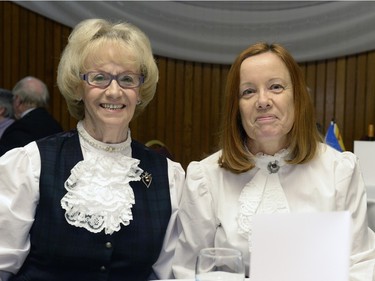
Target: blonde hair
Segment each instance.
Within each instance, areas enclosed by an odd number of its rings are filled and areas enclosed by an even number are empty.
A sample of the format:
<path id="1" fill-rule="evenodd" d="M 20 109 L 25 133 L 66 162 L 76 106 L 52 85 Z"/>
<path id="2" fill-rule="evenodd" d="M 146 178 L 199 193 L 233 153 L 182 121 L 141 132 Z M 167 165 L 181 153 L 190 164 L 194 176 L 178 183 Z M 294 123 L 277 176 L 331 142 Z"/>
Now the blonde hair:
<path id="1" fill-rule="evenodd" d="M 246 58 L 267 52 L 271 52 L 279 57 L 285 64 L 290 74 L 293 86 L 295 119 L 292 129 L 288 134 L 289 142 L 289 148 L 291 152 L 289 164 L 298 164 L 307 162 L 313 158 L 317 150 L 318 143 L 322 141 L 316 125 L 314 107 L 303 76 L 300 67 L 287 50 L 282 46 L 278 44 L 257 43 L 249 47 L 240 53 L 232 65 L 228 74 L 225 92 L 225 104 L 223 116 L 222 131 L 220 142 L 220 147 L 222 150 L 222 155 L 219 160 L 220 166 L 235 173 L 241 173 L 252 169 L 254 165 L 252 158 L 244 144 L 246 140 L 247 136 L 242 124 L 239 109 L 239 94 L 240 72 L 241 64 Z"/>
<path id="2" fill-rule="evenodd" d="M 87 70 L 85 63 L 88 57 L 93 57 L 98 49 L 107 43 L 113 43 L 117 44 L 118 53 L 116 53 L 120 62 L 129 63 L 129 52 L 132 57 L 132 61 L 139 70 L 141 74 L 145 77 L 144 81 L 139 90 L 141 103 L 135 109 L 134 117 L 137 117 L 154 97 L 159 76 L 158 69 L 153 56 L 150 42 L 147 36 L 137 27 L 129 23 L 124 22 L 114 23 L 101 19 L 89 19 L 81 22 L 75 27 L 69 37 L 68 43 L 64 50 L 58 67 L 57 80 L 57 84 L 61 93 L 65 97 L 70 114 L 75 118 L 79 120 L 84 119 L 84 105 L 82 101 L 83 83 L 79 75 Z M 126 61 L 122 54 L 126 54 Z"/>

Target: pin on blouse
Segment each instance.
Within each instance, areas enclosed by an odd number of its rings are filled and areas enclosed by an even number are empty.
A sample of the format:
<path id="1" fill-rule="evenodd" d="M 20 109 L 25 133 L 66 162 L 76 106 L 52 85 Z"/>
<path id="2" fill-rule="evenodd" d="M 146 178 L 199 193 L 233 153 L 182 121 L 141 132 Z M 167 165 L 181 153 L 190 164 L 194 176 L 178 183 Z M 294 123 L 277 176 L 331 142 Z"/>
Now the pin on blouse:
<path id="1" fill-rule="evenodd" d="M 152 175 L 149 173 L 145 171 L 141 174 L 141 179 L 144 184 L 145 184 L 148 189 L 151 184 L 152 180 Z"/>
<path id="2" fill-rule="evenodd" d="M 268 171 L 272 174 L 273 173 L 277 173 L 279 170 L 280 169 L 279 162 L 278 160 L 274 160 L 276 161 L 269 162 L 267 166 Z"/>

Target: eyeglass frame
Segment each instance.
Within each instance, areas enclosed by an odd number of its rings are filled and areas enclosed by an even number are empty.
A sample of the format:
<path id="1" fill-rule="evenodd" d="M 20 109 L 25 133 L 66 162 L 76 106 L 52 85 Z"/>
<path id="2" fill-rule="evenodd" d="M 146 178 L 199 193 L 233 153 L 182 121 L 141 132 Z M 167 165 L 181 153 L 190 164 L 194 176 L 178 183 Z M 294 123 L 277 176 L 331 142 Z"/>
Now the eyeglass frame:
<path id="1" fill-rule="evenodd" d="M 139 88 L 144 82 L 145 76 L 141 74 L 137 74 L 132 72 L 123 72 L 116 75 L 113 75 L 110 73 L 102 71 L 89 71 L 89 72 L 82 74 L 79 75 L 82 80 L 86 81 L 86 82 L 88 85 L 102 89 L 104 89 L 108 87 L 112 82 L 114 79 L 120 87 L 124 89 L 130 89 Z M 110 79 L 107 85 L 102 87 L 97 85 L 92 84 L 88 81 L 88 77 L 90 73 L 105 74 L 110 76 Z M 124 74 L 130 74 L 138 76 L 139 85 L 132 87 L 122 87 L 118 80 L 118 77 Z"/>

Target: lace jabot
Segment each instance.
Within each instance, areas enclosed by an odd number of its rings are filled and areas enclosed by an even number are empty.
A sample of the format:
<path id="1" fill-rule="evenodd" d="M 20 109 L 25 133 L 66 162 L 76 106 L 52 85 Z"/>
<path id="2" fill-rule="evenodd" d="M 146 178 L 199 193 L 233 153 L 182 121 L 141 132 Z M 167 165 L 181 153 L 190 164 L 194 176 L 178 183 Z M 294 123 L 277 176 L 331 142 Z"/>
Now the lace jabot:
<path id="1" fill-rule="evenodd" d="M 244 187 L 239 198 L 239 212 L 237 221 L 238 223 L 238 232 L 249 240 L 249 247 L 251 251 L 252 220 L 254 215 L 258 213 L 282 213 L 289 212 L 289 206 L 279 179 L 279 172 L 285 164 L 285 160 L 288 155 L 288 151 L 284 149 L 273 156 L 262 154 L 257 154 L 254 158 L 257 171 L 254 176 Z"/>
<path id="2" fill-rule="evenodd" d="M 130 144 L 131 140 L 129 135 L 127 141 L 122 144 L 115 144 L 118 149 L 101 151 L 102 149 L 96 145 L 91 145 L 94 139 L 85 131 L 85 138 L 81 134 L 83 127 L 79 125 L 80 139 L 83 147 L 88 148 L 87 156 L 73 167 L 71 174 L 65 183 L 65 188 L 67 192 L 61 201 L 61 205 L 65 212 L 65 217 L 68 223 L 74 226 L 84 228 L 91 232 L 96 233 L 100 232 L 104 230 L 106 234 L 111 234 L 116 231 L 120 230 L 121 224 L 127 226 L 133 218 L 131 209 L 135 202 L 134 193 L 129 183 L 132 181 L 140 181 L 143 170 L 138 167 L 140 161 L 124 154 L 131 154 Z M 103 146 L 107 146 L 107 144 L 102 144 L 95 140 L 95 141 Z"/>
<path id="3" fill-rule="evenodd" d="M 273 156 L 267 155 L 268 154 L 258 153 L 255 157 L 255 166 L 264 172 L 271 173 L 276 173 L 280 167 L 284 166 L 285 164 L 286 157 L 288 157 L 288 150 L 284 149 L 277 153 Z"/>

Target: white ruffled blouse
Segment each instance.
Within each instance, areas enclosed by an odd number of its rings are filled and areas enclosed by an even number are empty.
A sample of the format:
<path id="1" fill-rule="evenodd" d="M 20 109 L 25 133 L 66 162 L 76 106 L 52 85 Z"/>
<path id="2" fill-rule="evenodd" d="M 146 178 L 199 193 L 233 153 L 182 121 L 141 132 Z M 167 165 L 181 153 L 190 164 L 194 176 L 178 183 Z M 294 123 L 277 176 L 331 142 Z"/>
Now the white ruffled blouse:
<path id="1" fill-rule="evenodd" d="M 183 279 L 194 278 L 194 269 L 196 258 L 200 249 L 206 247 L 225 247 L 239 249 L 243 254 L 246 269 L 249 273 L 249 267 L 251 248 L 251 240 L 252 220 L 255 213 L 312 212 L 324 212 L 349 210 L 353 219 L 353 237 L 350 274 L 351 281 L 358 281 L 371 280 L 375 263 L 375 234 L 367 227 L 366 206 L 367 200 L 363 181 L 356 156 L 350 152 L 341 153 L 323 144 L 319 144 L 319 156 L 306 164 L 292 165 L 285 163 L 288 153 L 286 149 L 273 156 L 258 154 L 255 158 L 256 167 L 238 175 L 219 167 L 218 162 L 221 151 L 214 154 L 199 162 L 193 162 L 188 166 L 184 191 L 180 204 L 179 217 L 183 231 L 180 235 L 173 266 L 173 271 L 176 278 Z"/>
<path id="2" fill-rule="evenodd" d="M 280 180 L 278 172 L 285 164 L 285 159 L 288 154 L 288 150 L 283 150 L 273 156 L 266 155 L 260 153 L 256 155 L 256 166 L 259 170 L 254 176 L 252 180 L 245 185 L 238 199 L 239 207 L 237 219 L 238 225 L 238 232 L 248 239 L 250 252 L 252 244 L 251 239 L 252 230 L 251 226 L 254 215 L 258 213 L 282 213 L 289 212 L 289 206 L 286 197 L 280 184 Z"/>
<path id="3" fill-rule="evenodd" d="M 117 231 L 131 223 L 132 217 L 132 206 L 137 203 L 129 183 L 141 180 L 142 169 L 138 167 L 140 161 L 131 157 L 131 136 L 129 131 L 127 140 L 123 143 L 107 145 L 97 141 L 90 136 L 79 122 L 77 126 L 83 156 L 83 160 L 76 164 L 72 170 L 70 177 L 65 181 L 66 194 L 61 201 L 61 205 L 56 207 L 65 209 L 67 222 L 77 227 L 83 227 L 88 231 L 96 233 L 102 231 L 109 234 Z M 9 276 L 8 272 L 14 273 L 18 271 L 25 259 L 30 249 L 29 231 L 33 223 L 35 211 L 39 198 L 40 157 L 38 147 L 34 141 L 24 147 L 11 150 L 0 158 L 0 279 L 6 280 Z M 171 263 L 177 238 L 177 225 L 176 221 L 178 206 L 186 174 L 180 164 L 167 159 L 172 212 L 161 252 L 158 260 L 153 267 L 154 271 L 160 279 L 171 279 Z M 112 177 L 107 177 L 109 171 Z"/>
<path id="4" fill-rule="evenodd" d="M 130 130 L 128 133 L 128 138 L 124 143 L 108 145 L 100 142 L 91 137 L 84 129 L 81 122 L 78 122 L 77 127 L 84 152 L 87 156 L 73 167 L 70 177 L 65 181 L 65 189 L 68 191 L 61 201 L 62 208 L 66 210 L 65 217 L 68 223 L 77 227 L 82 227 L 93 233 L 97 233 L 104 230 L 106 234 L 111 234 L 116 231 L 120 231 L 121 225 L 127 226 L 133 218 L 131 209 L 135 202 L 134 193 L 129 183 L 132 181 L 140 181 L 143 170 L 138 167 L 140 161 L 131 157 L 131 145 Z M 109 173 L 112 177 L 107 177 Z"/>

